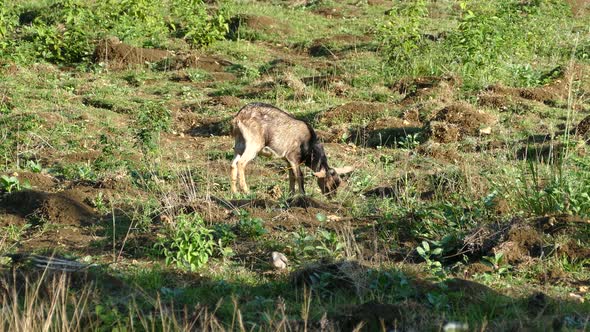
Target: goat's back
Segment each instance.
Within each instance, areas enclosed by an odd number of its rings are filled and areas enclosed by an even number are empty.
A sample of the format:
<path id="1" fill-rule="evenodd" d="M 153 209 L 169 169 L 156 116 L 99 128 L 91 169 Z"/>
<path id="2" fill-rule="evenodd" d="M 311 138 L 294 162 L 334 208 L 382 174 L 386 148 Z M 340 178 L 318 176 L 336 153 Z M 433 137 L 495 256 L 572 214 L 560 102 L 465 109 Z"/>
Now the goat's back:
<path id="1" fill-rule="evenodd" d="M 282 154 L 294 148 L 298 148 L 303 144 L 307 144 L 317 139 L 313 130 L 306 122 L 296 119 L 289 114 L 271 105 L 260 103 L 252 103 L 243 107 L 237 114 L 232 121 L 233 130 L 234 136 L 242 135 L 248 141 L 249 136 L 255 136 L 255 140 L 259 140 L 279 154 Z"/>

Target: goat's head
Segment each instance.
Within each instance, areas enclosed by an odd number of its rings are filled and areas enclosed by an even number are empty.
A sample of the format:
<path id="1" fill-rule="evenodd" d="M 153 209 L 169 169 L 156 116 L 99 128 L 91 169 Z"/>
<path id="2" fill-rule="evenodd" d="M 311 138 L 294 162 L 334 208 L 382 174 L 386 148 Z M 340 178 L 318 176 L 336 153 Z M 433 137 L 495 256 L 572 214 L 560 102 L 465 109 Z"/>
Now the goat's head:
<path id="1" fill-rule="evenodd" d="M 340 168 L 333 168 L 323 169 L 318 172 L 314 172 L 315 177 L 316 175 L 318 185 L 320 188 L 323 194 L 329 197 L 333 197 L 337 189 L 342 185 L 343 181 L 339 175 L 350 173 L 355 168 L 348 166 Z"/>

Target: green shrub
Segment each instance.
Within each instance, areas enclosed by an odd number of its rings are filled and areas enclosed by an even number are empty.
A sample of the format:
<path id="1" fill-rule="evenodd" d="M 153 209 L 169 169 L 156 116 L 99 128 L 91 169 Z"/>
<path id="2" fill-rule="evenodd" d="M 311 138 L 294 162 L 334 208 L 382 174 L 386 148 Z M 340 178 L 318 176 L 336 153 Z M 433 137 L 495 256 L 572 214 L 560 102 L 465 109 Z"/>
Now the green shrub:
<path id="1" fill-rule="evenodd" d="M 17 24 L 17 18 L 7 5 L 5 0 L 0 0 L 0 51 L 2 51 L 8 47 L 13 41 L 12 36 L 14 29 Z"/>
<path id="2" fill-rule="evenodd" d="M 213 237 L 213 230 L 206 227 L 203 220 L 199 215 L 195 214 L 187 215 L 183 214 L 176 217 L 176 224 L 167 229 L 163 238 L 155 245 L 159 248 L 159 252 L 166 258 L 166 264 L 175 264 L 179 267 L 188 269 L 192 271 L 204 266 L 208 261 L 213 252 L 215 244 Z"/>
<path id="3" fill-rule="evenodd" d="M 555 57 L 563 63 L 568 61 L 576 44 L 572 29 L 574 22 L 567 7 L 564 3 L 552 0 L 519 1 L 515 0 L 480 1 L 460 1 L 460 11 L 458 17 L 450 22 L 448 31 L 442 31 L 437 38 L 424 38 L 432 34 L 425 1 L 399 2 L 391 11 L 378 33 L 383 45 L 382 50 L 385 59 L 394 76 L 399 77 L 407 75 L 415 76 L 440 74 L 452 71 L 463 76 L 466 88 L 476 88 L 499 81 L 513 85 L 540 85 L 547 82 L 539 78 L 544 73 L 530 64 L 543 62 L 538 60 L 544 57 L 555 68 Z M 585 54 L 583 46 L 577 48 L 577 54 Z"/>
<path id="4" fill-rule="evenodd" d="M 410 64 L 414 57 L 418 56 L 420 51 L 425 47 L 423 38 L 422 37 L 428 11 L 424 0 L 414 1 L 403 2 L 400 6 L 395 8 L 390 11 L 387 22 L 381 28 L 380 34 L 386 56 L 388 62 L 397 66 Z"/>
<path id="5" fill-rule="evenodd" d="M 180 36 L 188 41 L 192 46 L 203 46 L 208 45 L 218 40 L 223 40 L 229 29 L 228 23 L 223 11 L 212 15 L 208 14 L 206 8 L 201 0 L 173 0 L 171 6 L 171 11 L 174 18 L 171 24 L 172 29 Z"/>
<path id="6" fill-rule="evenodd" d="M 261 218 L 253 217 L 246 211 L 240 211 L 239 213 L 240 219 L 237 225 L 240 234 L 246 237 L 253 238 L 258 238 L 269 232 L 264 228 L 264 222 Z"/>
<path id="7" fill-rule="evenodd" d="M 88 60 L 93 50 L 93 43 L 92 39 L 96 22 L 96 18 L 93 11 L 81 0 L 56 0 L 47 11 L 35 18 L 32 25 L 28 30 L 36 51 L 36 55 L 49 61 L 60 63 L 79 63 Z"/>
<path id="8" fill-rule="evenodd" d="M 140 110 L 136 124 L 135 133 L 138 143 L 146 153 L 147 152 L 156 149 L 160 132 L 169 129 L 171 118 L 170 111 L 161 103 L 149 101 L 143 104 Z"/>
<path id="9" fill-rule="evenodd" d="M 89 64 L 97 41 L 107 36 L 115 36 L 127 44 L 144 47 L 164 47 L 171 36 L 186 39 L 191 46 L 199 47 L 206 46 L 217 40 L 225 39 L 228 27 L 223 10 L 209 11 L 206 4 L 199 0 L 173 0 L 161 2 L 146 0 L 111 0 L 99 1 L 77 0 L 51 0 L 49 4 L 35 9 L 31 25 L 24 25 L 18 30 L 18 16 L 25 12 L 24 6 L 9 7 L 4 5 L 0 6 L 0 51 L 12 47 L 12 52 L 8 53 L 11 57 L 25 59 L 22 53 L 30 52 L 29 60 L 43 59 L 54 63 L 67 64 Z"/>
<path id="10" fill-rule="evenodd" d="M 546 175 L 540 174 L 539 167 L 530 161 L 529 166 L 529 173 L 523 173 L 518 183 L 522 185 L 517 192 L 519 194 L 517 198 L 520 207 L 527 213 L 537 215 L 542 215 L 556 213 L 563 213 L 576 215 L 586 217 L 590 216 L 590 192 L 587 191 L 590 186 L 590 159 L 582 157 L 573 157 L 569 162 L 569 167 L 560 162 L 558 165 L 552 167 Z M 568 169 L 567 173 L 564 169 Z"/>

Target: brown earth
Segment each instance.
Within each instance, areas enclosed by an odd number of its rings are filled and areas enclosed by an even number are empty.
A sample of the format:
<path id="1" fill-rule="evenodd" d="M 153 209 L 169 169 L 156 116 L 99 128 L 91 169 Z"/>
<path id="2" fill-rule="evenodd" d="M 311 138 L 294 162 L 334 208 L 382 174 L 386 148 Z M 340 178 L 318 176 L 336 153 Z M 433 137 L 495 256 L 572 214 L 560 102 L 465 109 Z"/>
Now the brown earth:
<path id="1" fill-rule="evenodd" d="M 2 206 L 8 213 L 24 218 L 35 216 L 43 221 L 62 225 L 85 226 L 93 224 L 97 217 L 91 207 L 84 202 L 89 195 L 78 189 L 72 189 L 56 193 L 49 193 L 41 191 L 31 190 L 25 190 L 14 192 L 6 196 L 1 202 Z"/>
<path id="2" fill-rule="evenodd" d="M 581 120 L 575 128 L 575 133 L 585 139 L 587 142 L 590 141 L 590 116 L 586 116 L 585 118 Z"/>
<path id="3" fill-rule="evenodd" d="M 229 22 L 229 36 L 233 36 L 233 38 L 237 38 L 239 34 L 239 28 L 244 27 L 256 31 L 260 31 L 270 33 L 277 33 L 281 35 L 287 35 L 292 33 L 292 29 L 283 22 L 271 17 L 258 15 L 246 14 L 239 14 L 239 15 L 232 17 Z"/>
<path id="4" fill-rule="evenodd" d="M 310 56 L 317 57 L 326 56 L 334 58 L 339 58 L 348 52 L 366 48 L 371 39 L 369 36 L 361 35 L 340 34 L 334 36 L 312 40 L 311 46 L 308 48 L 307 52 Z"/>
<path id="5" fill-rule="evenodd" d="M 435 142 L 429 141 L 424 144 L 422 144 L 417 148 L 417 152 L 423 155 L 428 156 L 437 160 L 456 164 L 463 159 L 454 145 L 442 144 Z"/>
<path id="6" fill-rule="evenodd" d="M 16 175 L 19 180 L 21 184 L 28 184 L 34 189 L 48 190 L 52 188 L 56 184 L 57 180 L 50 175 L 43 173 L 21 172 Z"/>
<path id="7" fill-rule="evenodd" d="M 170 70 L 178 70 L 184 68 L 199 68 L 211 73 L 224 73 L 227 67 L 231 66 L 233 63 L 218 56 L 213 56 L 198 54 L 181 54 L 173 57 L 166 58 L 165 62 L 162 67 L 163 69 Z M 225 73 L 231 75 L 234 79 L 236 76 L 230 73 Z"/>
<path id="8" fill-rule="evenodd" d="M 483 127 L 492 125 L 496 121 L 493 116 L 480 110 L 474 109 L 471 105 L 464 102 L 458 102 L 450 105 L 436 112 L 429 123 L 425 126 L 424 130 L 427 135 L 436 142 L 447 143 L 458 141 L 464 136 L 475 136 L 479 134 L 479 130 Z"/>
<path id="9" fill-rule="evenodd" d="M 590 1 L 586 0 L 566 0 L 566 2 L 570 5 L 572 12 L 573 15 L 577 17 L 582 17 L 586 15 L 590 12 Z"/>
<path id="10" fill-rule="evenodd" d="M 383 116 L 383 114 L 389 105 L 381 103 L 359 102 L 352 102 L 331 108 L 320 114 L 320 123 L 329 126 L 340 123 L 363 122 L 361 121 L 374 120 Z"/>
<path id="11" fill-rule="evenodd" d="M 125 68 L 134 65 L 143 65 L 147 62 L 157 62 L 168 57 L 172 54 L 166 50 L 151 49 L 136 47 L 123 43 L 117 37 L 111 37 L 102 40 L 97 43 L 94 53 L 95 62 L 99 63 L 103 63 L 112 69 L 116 69 Z"/>
<path id="12" fill-rule="evenodd" d="M 342 18 L 344 15 L 341 8 L 331 7 L 321 7 L 323 8 L 314 9 L 312 12 L 315 14 L 323 16 L 329 18 Z"/>
<path id="13" fill-rule="evenodd" d="M 588 66 L 580 63 L 574 63 L 564 68 L 558 67 L 551 71 L 550 74 L 556 76 L 549 84 L 540 87 L 522 88 L 507 87 L 501 84 L 496 84 L 489 87 L 485 90 L 481 92 L 479 98 L 482 105 L 494 106 L 501 109 L 513 105 L 521 106 L 526 108 L 526 101 L 538 102 L 552 106 L 567 100 L 569 92 L 572 90 L 579 94 L 590 91 L 590 82 L 589 78 L 590 72 Z M 579 107 L 578 104 L 573 106 Z"/>
<path id="14" fill-rule="evenodd" d="M 404 97 L 401 102 L 402 105 L 409 105 L 418 103 L 420 101 L 435 98 L 440 103 L 449 103 L 454 101 L 456 91 L 462 84 L 461 79 L 453 76 L 423 76 L 425 77 L 409 78 L 405 78 L 393 84 L 390 88 L 393 92 L 400 94 Z"/>

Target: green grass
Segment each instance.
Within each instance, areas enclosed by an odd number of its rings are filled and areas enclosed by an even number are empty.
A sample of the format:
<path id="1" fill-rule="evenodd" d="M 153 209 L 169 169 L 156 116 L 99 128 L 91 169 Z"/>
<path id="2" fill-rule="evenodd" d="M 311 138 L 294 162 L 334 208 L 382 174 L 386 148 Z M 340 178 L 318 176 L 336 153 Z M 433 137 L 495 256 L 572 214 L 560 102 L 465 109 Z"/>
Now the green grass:
<path id="1" fill-rule="evenodd" d="M 0 175 L 17 179 L 20 186 L 0 186 L 0 254 L 56 252 L 79 261 L 96 263 L 85 273 L 43 273 L 30 260 L 0 259 L 1 298 L 0 327 L 42 329 L 43 323 L 57 330 L 186 330 L 191 329 L 230 330 L 306 330 L 327 324 L 327 330 L 352 330 L 363 320 L 367 331 L 384 329 L 375 322 L 383 318 L 386 329 L 438 331 L 449 321 L 468 324 L 470 330 L 541 330 L 553 325 L 568 330 L 588 330 L 588 245 L 588 136 L 564 131 L 576 127 L 590 108 L 590 65 L 587 52 L 589 11 L 574 16 L 568 5 L 552 1 L 503 1 L 461 4 L 454 1 L 417 1 L 418 10 L 401 1 L 316 1 L 293 6 L 283 1 L 220 2 L 219 6 L 194 5 L 209 12 L 173 11 L 174 5 L 191 1 L 121 2 L 110 12 L 103 4 L 81 0 L 6 2 L 0 11 Z M 355 165 L 356 169 L 333 200 L 324 199 L 307 169 L 306 191 L 319 205 L 302 208 L 288 196 L 288 174 L 284 161 L 258 158 L 246 168 L 252 194 L 232 196 L 229 191 L 229 168 L 233 154 L 228 120 L 247 102 L 269 102 L 314 125 L 324 142 L 331 166 Z M 179 60 L 188 53 L 200 59 L 220 59 L 218 64 L 199 63 L 173 70 L 150 62 L 116 70 L 94 62 L 91 55 L 97 40 L 111 35 L 132 46 L 174 50 Z M 434 121 L 441 122 L 444 130 L 467 127 L 465 114 L 442 121 L 441 112 L 456 104 L 494 118 L 446 143 L 429 134 Z M 184 261 L 169 265 L 156 243 L 178 243 L 184 252 L 199 253 L 193 242 L 199 236 L 182 236 L 212 233 L 207 259 L 186 270 Z M 210 34 L 190 34 L 190 13 L 211 19 Z M 274 270 L 269 262 L 273 251 L 283 252 L 290 260 L 288 270 Z M 326 122 L 337 106 L 364 102 L 368 111 L 352 109 Z M 236 16 L 246 23 L 223 38 L 217 33 Z M 181 218 L 203 219 L 203 223 L 178 230 Z M 27 289 L 13 293 L 11 285 L 23 285 L 25 276 L 31 280 Z M 549 157 L 547 146 L 562 152 Z M 369 113 L 372 107 L 383 107 L 383 113 Z M 11 280 L 13 266 L 20 280 Z M 68 21 L 68 13 L 80 13 Z"/>

